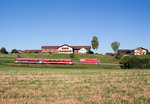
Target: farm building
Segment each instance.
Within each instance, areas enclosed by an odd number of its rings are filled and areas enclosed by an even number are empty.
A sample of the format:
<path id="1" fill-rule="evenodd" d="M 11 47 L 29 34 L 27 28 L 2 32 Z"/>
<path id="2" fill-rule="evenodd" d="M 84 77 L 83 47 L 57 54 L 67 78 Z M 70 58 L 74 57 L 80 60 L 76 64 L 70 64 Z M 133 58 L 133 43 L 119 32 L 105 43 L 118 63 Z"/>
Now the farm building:
<path id="1" fill-rule="evenodd" d="M 146 53 L 147 51 L 145 50 L 148 50 L 142 47 L 139 47 L 134 50 L 134 55 L 146 55 Z"/>
<path id="2" fill-rule="evenodd" d="M 25 50 L 20 52 L 24 53 L 41 53 L 43 51 L 41 50 Z"/>
<path id="3" fill-rule="evenodd" d="M 88 52 L 89 49 L 90 51 L 91 47 L 92 46 L 70 46 L 66 44 L 59 46 L 44 46 L 40 47 L 42 48 L 42 53 L 52 53 L 65 54 L 69 54 L 73 53 L 84 54 Z"/>
<path id="4" fill-rule="evenodd" d="M 138 47 L 138 48 L 132 50 L 130 49 L 122 49 L 118 50 L 121 54 L 125 56 L 128 55 L 146 55 L 146 49 L 142 47 Z"/>

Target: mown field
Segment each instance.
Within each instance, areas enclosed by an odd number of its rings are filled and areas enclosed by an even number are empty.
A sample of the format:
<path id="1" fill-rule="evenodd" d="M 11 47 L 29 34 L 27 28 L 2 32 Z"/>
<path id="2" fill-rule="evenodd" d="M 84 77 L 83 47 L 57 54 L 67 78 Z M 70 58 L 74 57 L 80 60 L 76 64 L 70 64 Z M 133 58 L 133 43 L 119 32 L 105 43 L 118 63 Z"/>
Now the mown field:
<path id="1" fill-rule="evenodd" d="M 8 66 L 0 65 L 0 100 L 1 104 L 150 104 L 150 70 L 146 70 L 136 69 L 132 70 L 116 69 L 72 69 L 50 68 L 38 68 L 22 67 Z"/>

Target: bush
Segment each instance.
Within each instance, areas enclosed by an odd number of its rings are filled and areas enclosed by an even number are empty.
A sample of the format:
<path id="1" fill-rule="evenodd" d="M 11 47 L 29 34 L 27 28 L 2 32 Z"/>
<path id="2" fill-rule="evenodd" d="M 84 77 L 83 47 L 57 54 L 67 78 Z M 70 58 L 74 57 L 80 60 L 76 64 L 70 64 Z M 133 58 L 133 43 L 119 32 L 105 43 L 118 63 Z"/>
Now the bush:
<path id="1" fill-rule="evenodd" d="M 105 55 L 115 56 L 115 54 L 113 53 L 106 53 Z"/>
<path id="2" fill-rule="evenodd" d="M 74 58 L 74 54 L 70 54 L 70 58 Z"/>
<path id="3" fill-rule="evenodd" d="M 21 58 L 21 56 L 19 55 L 17 55 L 17 58 Z"/>
<path id="4" fill-rule="evenodd" d="M 120 62 L 121 65 L 122 63 L 122 66 L 121 67 L 125 69 L 136 68 L 147 68 L 145 67 L 149 64 L 149 60 L 147 59 L 142 59 L 135 57 L 137 56 L 133 56 L 129 57 L 131 56 L 127 56 L 123 58 Z"/>
<path id="5" fill-rule="evenodd" d="M 122 56 L 119 50 L 116 55 L 116 59 L 121 59 Z"/>
<path id="6" fill-rule="evenodd" d="M 94 52 L 90 50 L 89 51 L 88 49 L 86 54 L 94 54 Z"/>

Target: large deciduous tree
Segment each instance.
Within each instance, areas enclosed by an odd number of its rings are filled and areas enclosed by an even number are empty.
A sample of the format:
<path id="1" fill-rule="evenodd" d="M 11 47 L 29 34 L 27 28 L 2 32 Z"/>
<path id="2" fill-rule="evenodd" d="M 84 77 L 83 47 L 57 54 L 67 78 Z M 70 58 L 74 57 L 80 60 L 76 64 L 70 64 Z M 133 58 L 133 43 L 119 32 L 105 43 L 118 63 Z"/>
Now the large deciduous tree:
<path id="1" fill-rule="evenodd" d="M 6 51 L 5 47 L 2 47 L 0 51 L 0 53 L 4 54 L 8 54 L 7 49 Z"/>
<path id="2" fill-rule="evenodd" d="M 93 36 L 93 38 L 91 42 L 92 48 L 95 49 L 93 50 L 98 49 L 99 43 L 99 41 L 97 37 L 95 36 Z"/>
<path id="3" fill-rule="evenodd" d="M 111 46 L 115 53 L 117 52 L 120 45 L 120 43 L 116 41 L 115 41 L 111 43 Z"/>
<path id="4" fill-rule="evenodd" d="M 10 52 L 13 53 L 19 53 L 18 50 L 14 49 Z"/>

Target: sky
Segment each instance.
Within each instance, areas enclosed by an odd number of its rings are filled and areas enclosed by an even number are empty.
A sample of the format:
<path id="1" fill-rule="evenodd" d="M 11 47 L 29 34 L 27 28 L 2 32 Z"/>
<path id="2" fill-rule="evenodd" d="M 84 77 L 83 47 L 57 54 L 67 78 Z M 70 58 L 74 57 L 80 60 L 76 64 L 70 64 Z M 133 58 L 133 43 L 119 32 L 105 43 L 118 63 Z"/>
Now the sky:
<path id="1" fill-rule="evenodd" d="M 138 47 L 142 47 L 150 50 L 150 0 L 0 0 L 0 48 L 5 47 L 9 52 L 13 49 L 25 50 L 28 49 L 41 49 L 41 46 L 59 46 L 65 44 L 72 46 L 78 46 L 91 45 L 91 41 L 93 36 L 97 36 L 99 40 L 99 45 L 98 49 L 93 52 L 101 53 L 112 52 L 111 43 L 117 40 L 120 44 L 119 49 L 134 49 Z"/>

